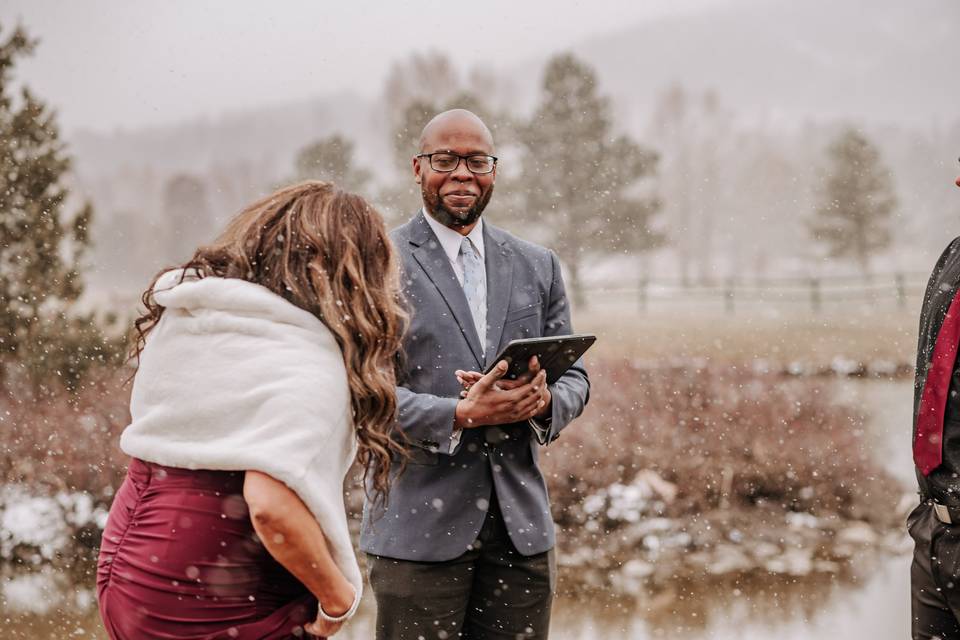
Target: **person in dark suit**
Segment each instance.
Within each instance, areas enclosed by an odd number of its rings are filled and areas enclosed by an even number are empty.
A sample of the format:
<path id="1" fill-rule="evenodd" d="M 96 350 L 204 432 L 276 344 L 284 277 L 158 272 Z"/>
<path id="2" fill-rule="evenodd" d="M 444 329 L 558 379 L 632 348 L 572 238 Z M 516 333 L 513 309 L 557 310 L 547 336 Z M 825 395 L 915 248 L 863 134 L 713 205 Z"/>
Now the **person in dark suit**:
<path id="1" fill-rule="evenodd" d="M 960 236 L 949 244 L 935 265 L 924 295 L 920 319 L 914 404 L 913 451 L 921 502 L 908 516 L 907 525 L 915 544 L 911 573 L 912 637 L 916 639 L 960 638 L 960 368 L 957 361 L 957 350 L 960 343 Z"/>
<path id="2" fill-rule="evenodd" d="M 461 109 L 440 113 L 425 126 L 411 167 L 422 194 L 423 208 L 390 235 L 401 258 L 405 293 L 412 319 L 404 344 L 405 357 L 398 373 L 398 423 L 413 448 L 410 461 L 394 483 L 388 503 L 365 503 L 361 539 L 378 608 L 376 638 L 547 638 L 555 579 L 554 530 L 545 481 L 538 465 L 539 448 L 550 443 L 581 413 L 590 395 L 587 372 L 579 361 L 555 383 L 548 386 L 534 359 L 530 374 L 517 381 L 504 380 L 505 362 L 486 375 L 482 374 L 511 339 L 569 334 L 573 331 L 558 258 L 552 251 L 519 239 L 480 218 L 492 196 L 497 164 L 491 132 L 477 116 Z"/>

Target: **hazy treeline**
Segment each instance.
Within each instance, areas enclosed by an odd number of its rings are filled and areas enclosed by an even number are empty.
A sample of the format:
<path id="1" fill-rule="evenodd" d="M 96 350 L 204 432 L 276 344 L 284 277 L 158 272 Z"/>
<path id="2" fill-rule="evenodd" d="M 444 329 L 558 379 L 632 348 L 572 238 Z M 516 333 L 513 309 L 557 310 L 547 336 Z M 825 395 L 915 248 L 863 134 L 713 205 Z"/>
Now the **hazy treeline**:
<path id="1" fill-rule="evenodd" d="M 372 91 L 358 80 L 357 93 L 326 94 L 317 86 L 318 99 L 286 104 L 276 95 L 272 107 L 247 110 L 226 108 L 222 116 L 111 134 L 76 131 L 69 137 L 76 190 L 95 204 L 90 281 L 96 291 L 134 291 L 162 265 L 176 260 L 210 235 L 241 206 L 282 182 L 305 177 L 332 177 L 374 199 L 393 223 L 406 219 L 419 204 L 409 169 L 419 128 L 434 111 L 453 106 L 472 108 L 488 120 L 498 143 L 499 179 L 488 217 L 560 252 L 568 270 L 584 271 L 584 279 L 645 275 L 707 285 L 735 277 L 811 277 L 868 272 L 924 271 L 952 234 L 960 211 L 951 183 L 960 123 L 953 108 L 957 87 L 946 81 L 959 46 L 949 27 L 957 8 L 946 0 L 932 0 L 921 8 L 888 0 L 849 2 L 840 7 L 823 2 L 735 2 L 714 10 L 635 25 L 582 41 L 571 55 L 512 61 L 508 50 L 497 49 L 487 66 L 462 70 L 438 52 L 419 52 L 394 61 L 382 85 Z M 837 180 L 851 184 L 848 201 L 860 203 L 826 223 L 843 190 Z M 869 164 L 851 173 L 858 159 L 836 147 L 842 141 Z"/>
<path id="2" fill-rule="evenodd" d="M 710 283 L 734 275 L 816 275 L 821 273 L 919 269 L 944 244 L 960 210 L 936 164 L 951 156 L 947 141 L 960 137 L 960 120 L 949 129 L 827 121 L 780 124 L 749 119 L 724 103 L 722 91 L 695 92 L 676 85 L 661 90 L 644 128 L 628 132 L 613 116 L 621 110 L 604 89 L 596 70 L 570 54 L 554 56 L 543 69 L 538 100 L 528 114 L 511 109 L 509 79 L 487 74 L 459 74 L 440 54 L 416 54 L 395 64 L 378 102 L 347 95 L 325 103 L 230 116 L 219 122 L 199 122 L 153 131 L 118 133 L 107 139 L 79 134 L 76 143 L 78 188 L 96 204 L 90 277 L 95 286 L 133 291 L 160 267 L 185 257 L 197 244 L 210 240 L 227 218 L 252 199 L 285 181 L 308 178 L 333 179 L 374 199 L 393 223 L 403 221 L 419 204 L 409 167 L 420 128 L 437 110 L 458 106 L 474 109 L 490 122 L 498 142 L 499 178 L 489 217 L 522 235 L 555 247 L 568 269 L 588 268 L 608 253 L 638 256 L 633 268 L 694 283 Z M 824 216 L 843 189 L 836 178 L 864 191 L 863 206 L 882 201 L 884 212 L 827 229 Z M 124 149 L 131 144 L 143 151 L 132 159 Z"/>

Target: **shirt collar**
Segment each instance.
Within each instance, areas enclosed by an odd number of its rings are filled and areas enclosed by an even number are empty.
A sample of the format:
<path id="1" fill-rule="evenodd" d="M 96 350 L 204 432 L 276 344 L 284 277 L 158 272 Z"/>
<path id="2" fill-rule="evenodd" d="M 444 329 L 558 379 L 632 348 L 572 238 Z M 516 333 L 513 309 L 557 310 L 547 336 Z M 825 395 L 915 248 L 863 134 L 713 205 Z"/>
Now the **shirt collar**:
<path id="1" fill-rule="evenodd" d="M 445 226 L 436 220 L 422 208 L 422 213 L 451 262 L 455 262 L 459 254 L 464 236 L 456 231 Z M 485 258 L 483 235 L 483 220 L 481 217 L 475 226 L 467 236 L 471 241 L 477 250 L 481 259 Z"/>

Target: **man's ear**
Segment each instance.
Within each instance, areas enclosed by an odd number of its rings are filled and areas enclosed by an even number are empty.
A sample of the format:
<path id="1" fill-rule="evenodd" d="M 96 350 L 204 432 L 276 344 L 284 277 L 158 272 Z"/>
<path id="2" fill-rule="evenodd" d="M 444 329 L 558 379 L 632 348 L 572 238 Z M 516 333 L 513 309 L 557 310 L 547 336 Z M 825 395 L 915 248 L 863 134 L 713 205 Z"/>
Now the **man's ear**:
<path id="1" fill-rule="evenodd" d="M 416 157 L 412 157 L 412 165 L 416 184 L 421 184 L 421 175 L 420 158 Z"/>

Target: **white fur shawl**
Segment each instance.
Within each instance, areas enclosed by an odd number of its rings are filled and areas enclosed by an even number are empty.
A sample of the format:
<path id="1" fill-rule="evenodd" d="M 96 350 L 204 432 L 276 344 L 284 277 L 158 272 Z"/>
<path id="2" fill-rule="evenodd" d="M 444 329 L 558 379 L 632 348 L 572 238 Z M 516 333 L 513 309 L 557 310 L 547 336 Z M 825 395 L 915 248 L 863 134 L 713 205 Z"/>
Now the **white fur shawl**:
<path id="1" fill-rule="evenodd" d="M 181 284 L 181 270 L 165 273 L 154 286 L 154 300 L 166 309 L 160 321 L 149 334 L 134 381 L 131 402 L 132 422 L 121 435 L 121 449 L 132 456 L 161 465 L 192 469 L 261 471 L 285 483 L 302 499 L 323 528 L 336 563 L 360 595 L 362 587 L 360 571 L 351 544 L 342 494 L 344 477 L 356 454 L 356 441 L 351 418 L 350 394 L 341 351 L 331 332 L 319 319 L 259 285 L 237 279 L 187 277 Z"/>

